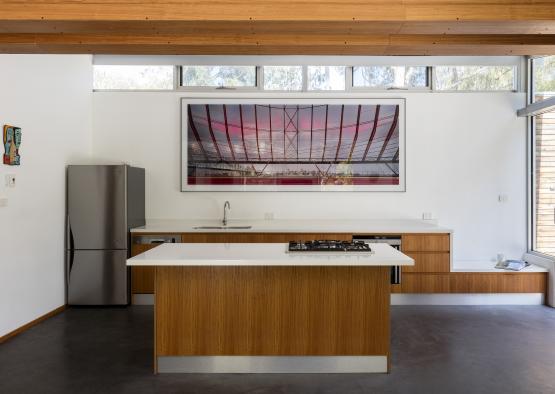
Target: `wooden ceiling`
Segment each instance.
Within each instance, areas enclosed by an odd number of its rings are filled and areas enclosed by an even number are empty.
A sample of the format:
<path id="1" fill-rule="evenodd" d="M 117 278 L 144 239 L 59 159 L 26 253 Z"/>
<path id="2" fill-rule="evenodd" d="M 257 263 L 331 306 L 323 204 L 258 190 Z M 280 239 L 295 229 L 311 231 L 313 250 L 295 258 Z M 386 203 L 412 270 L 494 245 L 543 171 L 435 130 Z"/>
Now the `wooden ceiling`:
<path id="1" fill-rule="evenodd" d="M 0 2 L 0 53 L 85 53 L 108 54 L 227 54 L 400 55 L 536 55 L 555 54 L 555 0 L 290 0 L 211 0 L 7 0 Z"/>

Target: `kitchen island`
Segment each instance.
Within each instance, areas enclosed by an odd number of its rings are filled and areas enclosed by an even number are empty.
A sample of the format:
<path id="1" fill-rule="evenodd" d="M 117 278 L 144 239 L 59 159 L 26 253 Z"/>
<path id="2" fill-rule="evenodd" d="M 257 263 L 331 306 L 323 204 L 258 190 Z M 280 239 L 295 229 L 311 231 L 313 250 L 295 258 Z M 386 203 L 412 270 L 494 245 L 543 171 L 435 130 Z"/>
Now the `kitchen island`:
<path id="1" fill-rule="evenodd" d="M 390 267 L 414 265 L 414 260 L 386 244 L 372 245 L 372 252 L 343 252 L 288 253 L 286 244 L 279 243 L 185 244 L 163 244 L 128 260 L 128 266 L 155 266 L 155 372 L 226 373 L 304 373 L 387 372 L 389 368 L 390 328 Z"/>

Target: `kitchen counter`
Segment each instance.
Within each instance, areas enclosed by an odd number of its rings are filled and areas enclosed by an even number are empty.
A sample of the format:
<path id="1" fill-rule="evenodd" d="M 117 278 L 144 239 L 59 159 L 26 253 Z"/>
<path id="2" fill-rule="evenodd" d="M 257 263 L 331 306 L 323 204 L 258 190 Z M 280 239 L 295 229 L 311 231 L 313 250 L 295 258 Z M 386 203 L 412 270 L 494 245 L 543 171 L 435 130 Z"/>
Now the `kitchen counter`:
<path id="1" fill-rule="evenodd" d="M 129 266 L 151 266 L 154 270 L 155 329 L 154 352 L 155 373 L 386 373 L 390 367 L 390 291 L 391 265 L 414 265 L 414 260 L 386 244 L 372 244 L 372 252 L 288 252 L 286 243 L 225 243 L 175 244 L 166 243 L 127 260 Z"/>
<path id="2" fill-rule="evenodd" d="M 428 221 L 409 219 L 393 219 L 389 220 L 379 219 L 349 220 L 344 219 L 336 220 L 305 219 L 301 220 L 283 220 L 229 220 L 228 227 L 239 226 L 253 226 L 249 229 L 195 229 L 195 227 L 210 226 L 220 226 L 222 221 L 216 220 L 147 220 L 147 225 L 130 230 L 134 233 L 189 233 L 234 232 L 243 233 L 247 232 L 258 233 L 285 233 L 289 232 L 302 233 L 338 233 L 371 234 L 431 233 L 452 233 L 451 229 L 439 226 L 433 221 Z"/>
<path id="3" fill-rule="evenodd" d="M 277 243 L 258 243 L 254 244 L 236 243 L 209 243 L 190 244 L 184 243 L 165 243 L 127 260 L 127 265 L 132 266 L 401 266 L 414 265 L 414 260 L 386 244 L 372 244 L 372 253 L 364 252 L 287 252 L 287 244 Z"/>

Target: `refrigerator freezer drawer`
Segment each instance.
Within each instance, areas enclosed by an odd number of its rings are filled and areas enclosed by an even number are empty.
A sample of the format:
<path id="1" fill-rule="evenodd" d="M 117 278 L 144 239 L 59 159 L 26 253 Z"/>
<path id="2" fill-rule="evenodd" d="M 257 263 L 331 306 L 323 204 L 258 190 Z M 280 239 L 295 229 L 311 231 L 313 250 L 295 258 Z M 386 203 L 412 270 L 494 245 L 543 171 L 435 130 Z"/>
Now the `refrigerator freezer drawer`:
<path id="1" fill-rule="evenodd" d="M 127 305 L 129 301 L 129 274 L 126 264 L 127 250 L 68 250 L 67 262 L 68 300 L 68 305 Z"/>

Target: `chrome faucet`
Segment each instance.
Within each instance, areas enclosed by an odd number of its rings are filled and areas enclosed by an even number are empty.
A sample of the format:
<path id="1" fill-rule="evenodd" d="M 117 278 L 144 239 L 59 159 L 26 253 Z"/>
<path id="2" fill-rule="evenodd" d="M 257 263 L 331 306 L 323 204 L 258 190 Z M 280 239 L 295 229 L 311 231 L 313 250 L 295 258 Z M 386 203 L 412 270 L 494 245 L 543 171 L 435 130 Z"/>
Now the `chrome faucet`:
<path id="1" fill-rule="evenodd" d="M 222 221 L 223 226 L 227 226 L 227 212 L 228 208 L 229 210 L 231 209 L 229 201 L 225 201 L 224 206 L 223 220 Z"/>

